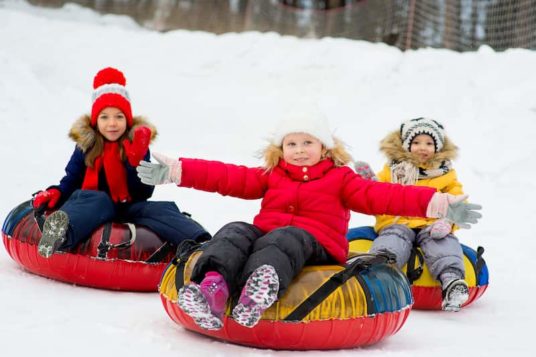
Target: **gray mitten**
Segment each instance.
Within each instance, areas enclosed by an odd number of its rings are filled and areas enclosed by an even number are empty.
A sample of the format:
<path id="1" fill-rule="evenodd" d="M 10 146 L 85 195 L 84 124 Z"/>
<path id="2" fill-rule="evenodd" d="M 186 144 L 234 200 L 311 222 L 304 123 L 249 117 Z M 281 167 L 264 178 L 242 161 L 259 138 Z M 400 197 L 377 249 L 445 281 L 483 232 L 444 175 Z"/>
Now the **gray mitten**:
<path id="1" fill-rule="evenodd" d="M 433 239 L 441 239 L 448 235 L 452 230 L 452 223 L 447 219 L 439 219 L 431 225 L 430 230 L 430 237 Z"/>
<path id="2" fill-rule="evenodd" d="M 180 184 L 181 178 L 181 163 L 179 160 L 170 158 L 158 153 L 152 153 L 158 163 L 153 163 L 142 160 L 136 168 L 139 177 L 144 184 L 151 185 L 167 184 L 170 183 Z"/>
<path id="3" fill-rule="evenodd" d="M 472 226 L 468 223 L 476 224 L 479 218 L 481 218 L 482 214 L 475 211 L 483 209 L 481 205 L 462 202 L 457 202 L 453 203 L 449 203 L 446 218 L 448 219 L 461 228 L 469 229 Z"/>
<path id="4" fill-rule="evenodd" d="M 478 219 L 482 217 L 482 214 L 476 211 L 481 209 L 482 205 L 466 203 L 464 201 L 469 197 L 466 195 L 457 195 L 457 196 L 445 193 L 436 192 L 432 197 L 428 205 L 426 216 L 434 218 L 446 218 L 461 228 L 465 228 L 469 229 L 471 227 L 469 223 L 477 223 Z"/>
<path id="5" fill-rule="evenodd" d="M 362 178 L 367 180 L 378 181 L 378 179 L 368 163 L 363 161 L 356 161 L 354 166 L 356 173 L 362 177 Z"/>

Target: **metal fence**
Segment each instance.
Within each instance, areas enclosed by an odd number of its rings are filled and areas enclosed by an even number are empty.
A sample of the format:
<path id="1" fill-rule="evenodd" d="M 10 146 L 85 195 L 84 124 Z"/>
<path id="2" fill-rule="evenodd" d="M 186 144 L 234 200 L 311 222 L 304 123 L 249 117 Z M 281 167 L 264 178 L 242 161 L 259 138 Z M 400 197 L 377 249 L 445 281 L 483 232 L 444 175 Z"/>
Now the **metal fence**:
<path id="1" fill-rule="evenodd" d="M 143 26 L 159 31 L 167 31 L 177 29 L 201 30 L 217 33 L 251 31 L 274 31 L 282 34 L 308 38 L 339 37 L 386 43 L 405 50 L 425 47 L 446 48 L 458 51 L 472 51 L 485 44 L 497 50 L 516 48 L 536 49 L 536 0 L 297 0 L 28 0 L 31 4 L 43 6 L 61 6 L 69 1 L 92 8 L 103 13 L 124 14 L 130 16 Z"/>

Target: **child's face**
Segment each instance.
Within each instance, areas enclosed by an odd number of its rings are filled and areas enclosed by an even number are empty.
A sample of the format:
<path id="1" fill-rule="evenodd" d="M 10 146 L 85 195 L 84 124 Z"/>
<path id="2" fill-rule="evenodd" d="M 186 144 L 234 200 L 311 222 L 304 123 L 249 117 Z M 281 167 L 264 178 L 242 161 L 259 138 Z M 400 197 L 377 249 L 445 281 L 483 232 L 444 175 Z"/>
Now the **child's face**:
<path id="1" fill-rule="evenodd" d="M 426 134 L 420 134 L 415 137 L 412 141 L 410 147 L 410 152 L 414 154 L 417 158 L 421 164 L 426 162 L 430 159 L 435 155 L 435 146 L 434 141 L 432 137 Z"/>
<path id="2" fill-rule="evenodd" d="M 100 113 L 97 118 L 97 128 L 100 133 L 109 141 L 115 141 L 119 139 L 125 132 L 127 127 L 127 121 L 125 116 L 122 111 L 114 107 L 105 107 Z"/>
<path id="3" fill-rule="evenodd" d="M 286 162 L 298 166 L 311 166 L 317 164 L 321 159 L 325 151 L 321 142 L 313 136 L 303 133 L 292 133 L 285 136 L 282 143 L 283 157 Z"/>

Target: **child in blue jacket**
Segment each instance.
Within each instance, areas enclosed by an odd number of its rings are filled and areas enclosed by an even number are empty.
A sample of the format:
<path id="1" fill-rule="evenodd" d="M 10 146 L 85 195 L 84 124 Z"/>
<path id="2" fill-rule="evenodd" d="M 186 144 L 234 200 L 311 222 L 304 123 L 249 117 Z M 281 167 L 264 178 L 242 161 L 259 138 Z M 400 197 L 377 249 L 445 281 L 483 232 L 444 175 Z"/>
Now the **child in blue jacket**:
<path id="1" fill-rule="evenodd" d="M 122 72 L 113 68 L 104 68 L 95 75 L 91 115 L 84 115 L 73 124 L 69 135 L 77 144 L 65 170 L 66 174 L 58 184 L 36 194 L 33 201 L 34 208 L 58 209 L 46 218 L 38 248 L 39 254 L 47 258 L 57 251 L 70 249 L 89 237 L 92 232 L 101 225 L 110 221 L 128 222 L 147 227 L 165 240 L 175 244 L 185 239 L 191 239 L 199 241 L 210 239 L 210 235 L 197 223 L 180 212 L 175 202 L 147 202 L 154 190 L 154 186 L 143 184 L 137 176 L 136 168 L 141 160 L 150 160 L 149 144 L 156 135 L 156 129 L 142 117 L 133 117 L 125 78 Z"/>

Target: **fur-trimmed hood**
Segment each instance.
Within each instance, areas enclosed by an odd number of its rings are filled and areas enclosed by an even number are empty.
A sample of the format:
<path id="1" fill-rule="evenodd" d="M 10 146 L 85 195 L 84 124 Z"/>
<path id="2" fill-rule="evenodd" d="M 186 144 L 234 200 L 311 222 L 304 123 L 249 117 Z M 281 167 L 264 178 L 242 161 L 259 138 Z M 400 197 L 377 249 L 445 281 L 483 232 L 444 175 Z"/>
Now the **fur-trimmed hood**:
<path id="1" fill-rule="evenodd" d="M 407 151 L 403 148 L 399 130 L 396 130 L 387 135 L 380 143 L 380 151 L 384 153 L 390 162 L 395 161 L 399 162 L 402 161 L 406 161 L 412 163 L 415 167 L 423 166 L 430 168 L 437 168 L 446 160 L 453 160 L 457 157 L 458 149 L 447 136 L 445 136 L 442 150 L 436 153 L 433 158 L 424 164 L 420 164 L 416 157 L 411 153 Z"/>
<path id="2" fill-rule="evenodd" d="M 94 145 L 97 133 L 97 129 L 90 126 L 91 118 L 89 115 L 84 115 L 75 121 L 70 130 L 68 135 L 84 153 L 85 152 Z M 133 125 L 128 131 L 128 137 L 132 140 L 134 131 L 137 127 L 143 125 L 149 127 L 151 130 L 151 143 L 156 138 L 157 134 L 156 127 L 150 123 L 144 118 L 140 116 L 135 116 L 133 119 Z"/>

